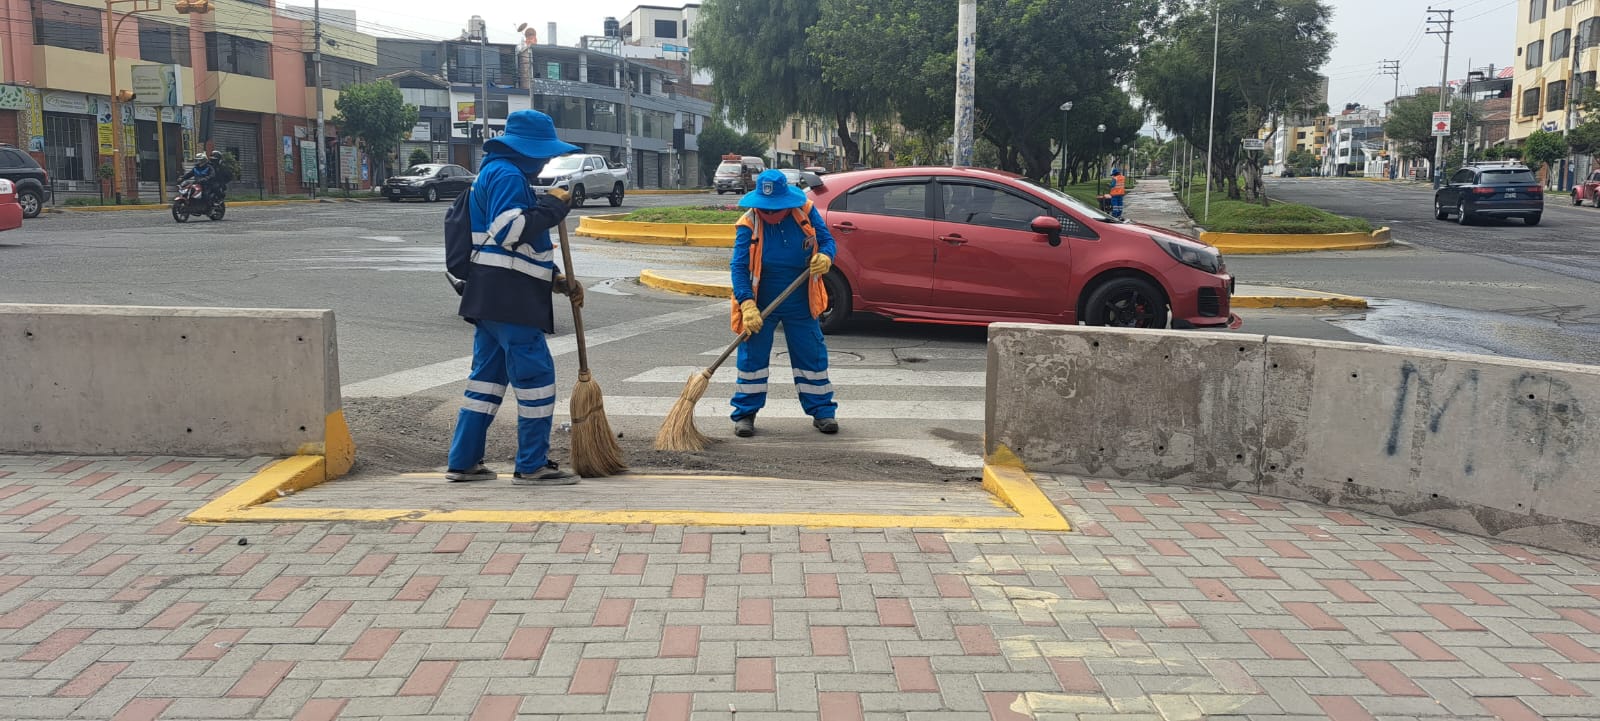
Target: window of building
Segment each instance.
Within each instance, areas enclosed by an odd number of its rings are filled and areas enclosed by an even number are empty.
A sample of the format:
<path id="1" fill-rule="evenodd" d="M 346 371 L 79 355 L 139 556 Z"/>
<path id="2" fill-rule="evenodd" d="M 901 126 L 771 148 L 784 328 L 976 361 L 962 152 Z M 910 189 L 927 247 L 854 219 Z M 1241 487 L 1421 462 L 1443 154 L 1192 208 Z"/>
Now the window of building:
<path id="1" fill-rule="evenodd" d="M 32 7 L 34 40 L 35 44 L 96 53 L 103 52 L 102 29 L 104 24 L 101 10 L 45 0 L 34 0 Z"/>
<path id="2" fill-rule="evenodd" d="M 1584 90 L 1595 88 L 1597 83 L 1597 72 L 1592 70 L 1580 73 L 1576 77 L 1576 86 L 1580 93 Z"/>
<path id="3" fill-rule="evenodd" d="M 791 121 L 791 138 L 797 140 L 801 138 L 801 121 L 797 119 Z"/>
<path id="4" fill-rule="evenodd" d="M 370 82 L 374 75 L 374 67 L 339 58 L 334 58 L 324 55 L 323 60 L 322 80 L 324 88 L 341 91 L 355 84 Z M 316 70 L 313 53 L 305 53 L 306 75 L 306 87 L 314 87 Z"/>
<path id="5" fill-rule="evenodd" d="M 1561 110 L 1566 106 L 1567 84 L 1565 80 L 1549 82 L 1546 87 L 1546 111 L 1556 111 Z"/>
<path id="6" fill-rule="evenodd" d="M 212 32 L 206 34 L 207 65 L 212 70 L 269 79 L 272 77 L 270 58 L 270 47 L 267 43 L 222 33 Z"/>
<path id="7" fill-rule="evenodd" d="M 404 102 L 415 106 L 424 111 L 448 112 L 450 108 L 450 98 L 448 90 L 436 88 L 400 88 Z"/>
<path id="8" fill-rule="evenodd" d="M 192 65 L 191 47 L 188 27 L 165 23 L 141 17 L 137 19 L 140 51 L 140 58 L 145 61 L 164 64 Z"/>
<path id="9" fill-rule="evenodd" d="M 1536 116 L 1539 112 L 1541 93 L 1541 88 L 1535 87 L 1523 91 L 1522 99 L 1521 116 Z"/>
<path id="10" fill-rule="evenodd" d="M 1530 0 L 1528 22 L 1535 22 L 1542 20 L 1546 17 L 1547 0 Z"/>
<path id="11" fill-rule="evenodd" d="M 1572 31 L 1568 28 L 1552 34 L 1550 41 L 1550 61 L 1553 62 L 1566 58 L 1570 56 L 1570 48 L 1572 41 Z"/>
<path id="12" fill-rule="evenodd" d="M 1304 131 L 1298 131 L 1297 134 L 1297 139 L 1303 140 L 1307 137 L 1307 133 Z"/>
<path id="13" fill-rule="evenodd" d="M 654 20 L 654 31 L 655 37 L 665 39 L 676 39 L 678 36 L 678 23 L 673 20 L 658 20 Z"/>
<path id="14" fill-rule="evenodd" d="M 1600 17 L 1594 17 L 1580 22 L 1577 27 L 1577 44 L 1580 51 L 1600 44 Z"/>
<path id="15" fill-rule="evenodd" d="M 1560 10 L 1572 4 L 1572 0 L 1551 0 L 1551 10 Z"/>
<path id="16" fill-rule="evenodd" d="M 1537 69 L 1544 63 L 1544 40 L 1538 40 L 1529 44 L 1526 49 L 1525 56 L 1525 69 Z"/>

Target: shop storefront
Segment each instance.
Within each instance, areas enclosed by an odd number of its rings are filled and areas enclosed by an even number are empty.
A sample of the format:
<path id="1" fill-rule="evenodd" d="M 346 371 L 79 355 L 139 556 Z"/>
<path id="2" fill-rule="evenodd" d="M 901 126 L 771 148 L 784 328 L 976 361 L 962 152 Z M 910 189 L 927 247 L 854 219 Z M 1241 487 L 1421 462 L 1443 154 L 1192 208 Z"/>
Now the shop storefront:
<path id="1" fill-rule="evenodd" d="M 262 160 L 260 150 L 261 129 L 259 123 L 225 121 L 220 119 L 215 122 L 213 135 L 214 147 L 222 152 L 231 154 L 238 160 L 240 171 L 239 177 L 233 180 L 233 186 L 243 189 L 261 190 L 262 186 Z"/>
<path id="2" fill-rule="evenodd" d="M 43 92 L 42 97 L 42 115 L 44 130 L 45 169 L 49 172 L 58 193 L 96 192 L 99 185 L 97 171 L 101 142 L 99 126 L 106 125 L 104 144 L 108 156 L 110 149 L 109 106 L 105 110 L 104 124 L 98 112 L 101 99 L 79 93 Z"/>

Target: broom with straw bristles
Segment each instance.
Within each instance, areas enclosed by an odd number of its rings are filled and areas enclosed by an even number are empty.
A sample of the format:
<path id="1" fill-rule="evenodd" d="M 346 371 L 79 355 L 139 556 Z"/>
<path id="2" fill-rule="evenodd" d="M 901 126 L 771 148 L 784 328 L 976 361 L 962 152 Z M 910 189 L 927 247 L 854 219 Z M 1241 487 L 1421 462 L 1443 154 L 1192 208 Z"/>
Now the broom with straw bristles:
<path id="1" fill-rule="evenodd" d="M 605 415 L 601 387 L 592 379 L 589 367 L 581 308 L 573 298 L 572 307 L 579 364 L 579 376 L 570 400 L 571 432 L 571 462 L 574 470 L 582 477 L 600 477 L 616 474 L 628 468 L 622 459 L 622 452 Z M 568 283 L 579 283 L 573 268 L 566 222 L 563 220 L 559 227 L 559 238 Z"/>
<path id="2" fill-rule="evenodd" d="M 694 426 L 694 414 L 695 406 L 705 392 L 714 373 L 741 344 L 752 334 L 747 330 L 735 339 L 707 369 L 692 374 L 678 399 L 669 412 L 657 436 L 654 447 L 659 451 L 695 452 L 703 449 L 712 441 Z M 803 273 L 760 313 L 763 321 L 810 278 L 808 273 Z"/>

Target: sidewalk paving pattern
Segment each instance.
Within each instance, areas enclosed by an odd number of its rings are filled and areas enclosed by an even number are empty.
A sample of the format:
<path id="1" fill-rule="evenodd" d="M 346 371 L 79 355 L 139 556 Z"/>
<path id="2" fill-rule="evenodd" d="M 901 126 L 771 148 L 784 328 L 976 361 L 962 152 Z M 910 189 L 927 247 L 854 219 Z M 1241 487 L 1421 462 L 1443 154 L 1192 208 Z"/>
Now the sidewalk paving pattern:
<path id="1" fill-rule="evenodd" d="M 631 526 L 386 523 L 187 525 L 182 517 L 269 462 L 146 458 L 116 459 L 0 456 L 0 717 L 100 719 L 849 719 L 1594 719 L 1600 703 L 1600 563 L 1301 503 L 1179 487 L 1043 476 L 1038 483 L 1072 520 L 1076 533 Z M 443 484 L 414 493 L 454 494 Z"/>

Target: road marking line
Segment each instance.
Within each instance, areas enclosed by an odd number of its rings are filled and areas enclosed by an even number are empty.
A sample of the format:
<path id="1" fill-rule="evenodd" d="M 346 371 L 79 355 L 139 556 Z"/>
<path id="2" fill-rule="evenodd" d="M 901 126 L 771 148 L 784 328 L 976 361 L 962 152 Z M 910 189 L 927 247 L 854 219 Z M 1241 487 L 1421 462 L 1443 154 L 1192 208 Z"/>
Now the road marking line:
<path id="1" fill-rule="evenodd" d="M 471 356 L 458 358 L 389 374 L 343 386 L 341 392 L 346 398 L 365 397 L 401 397 L 451 383 L 465 381 L 471 369 Z M 695 306 L 694 308 L 638 319 L 588 331 L 586 339 L 590 348 L 677 326 L 727 314 L 727 305 L 721 302 Z M 548 344 L 553 358 L 576 352 L 576 339 L 569 335 L 550 340 Z"/>
<path id="2" fill-rule="evenodd" d="M 835 366 L 828 371 L 834 382 L 862 386 L 909 386 L 982 388 L 986 386 L 986 373 L 958 371 L 917 371 L 906 369 L 881 369 Z M 626 379 L 622 382 L 639 383 L 683 383 L 689 375 L 702 369 L 688 366 L 669 366 L 654 368 Z M 774 379 L 789 379 L 794 374 L 789 366 L 771 365 L 770 370 Z M 711 381 L 715 384 L 733 384 L 736 374 L 717 374 Z"/>

